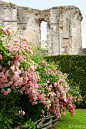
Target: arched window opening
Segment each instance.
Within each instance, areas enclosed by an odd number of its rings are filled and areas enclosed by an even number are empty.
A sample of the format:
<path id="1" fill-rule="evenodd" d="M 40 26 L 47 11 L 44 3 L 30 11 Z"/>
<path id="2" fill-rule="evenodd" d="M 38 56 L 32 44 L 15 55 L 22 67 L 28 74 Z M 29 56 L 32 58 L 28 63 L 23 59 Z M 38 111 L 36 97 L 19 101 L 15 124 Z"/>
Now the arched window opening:
<path id="1" fill-rule="evenodd" d="M 47 22 L 43 21 L 42 20 L 40 28 L 41 32 L 41 48 L 45 50 L 47 49 L 46 45 L 47 46 L 46 38 L 47 32 L 46 34 L 47 30 Z"/>

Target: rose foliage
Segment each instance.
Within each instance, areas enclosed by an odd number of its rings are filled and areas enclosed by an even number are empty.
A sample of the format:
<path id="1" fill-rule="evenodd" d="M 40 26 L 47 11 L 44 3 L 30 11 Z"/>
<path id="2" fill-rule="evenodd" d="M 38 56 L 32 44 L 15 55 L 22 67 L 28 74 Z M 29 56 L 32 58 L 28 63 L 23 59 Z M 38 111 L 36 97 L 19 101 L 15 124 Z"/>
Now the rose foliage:
<path id="1" fill-rule="evenodd" d="M 37 59 L 36 55 L 33 53 L 30 45 L 27 45 L 27 39 L 26 37 L 16 36 L 16 40 L 15 38 L 13 39 L 11 38 L 11 34 L 8 27 L 3 28 L 2 26 L 0 29 L 0 84 L 1 92 L 6 96 L 12 92 L 13 91 L 14 93 L 18 92 L 21 94 L 25 93 L 29 98 L 32 105 L 36 105 L 40 103 L 44 104 L 44 109 L 42 110 L 41 111 L 44 117 L 45 115 L 45 113 L 50 116 L 51 114 L 57 116 L 55 117 L 60 118 L 61 116 L 61 112 L 65 112 L 65 108 L 69 111 L 71 115 L 74 115 L 74 112 L 75 106 L 72 101 L 76 101 L 76 97 L 74 97 L 68 94 L 69 87 L 67 82 L 66 79 L 66 74 L 64 74 L 55 67 L 54 66 L 54 65 L 49 64 L 45 61 L 43 60 Z M 19 114 L 24 115 L 25 115 L 25 112 L 21 110 L 20 109 Z M 35 60 L 36 58 L 36 62 Z"/>

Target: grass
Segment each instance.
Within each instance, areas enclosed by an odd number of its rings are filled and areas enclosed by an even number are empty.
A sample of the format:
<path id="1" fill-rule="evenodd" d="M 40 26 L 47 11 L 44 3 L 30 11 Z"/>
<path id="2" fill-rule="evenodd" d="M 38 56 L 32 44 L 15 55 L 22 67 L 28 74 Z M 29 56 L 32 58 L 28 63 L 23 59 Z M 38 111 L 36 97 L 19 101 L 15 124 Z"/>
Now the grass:
<path id="1" fill-rule="evenodd" d="M 68 111 L 67 110 L 65 116 L 63 113 L 60 120 L 59 122 L 58 120 L 56 127 L 55 125 L 55 129 L 86 129 L 86 109 L 75 109 L 74 112 L 75 110 L 75 115 L 73 116 L 70 115 Z"/>

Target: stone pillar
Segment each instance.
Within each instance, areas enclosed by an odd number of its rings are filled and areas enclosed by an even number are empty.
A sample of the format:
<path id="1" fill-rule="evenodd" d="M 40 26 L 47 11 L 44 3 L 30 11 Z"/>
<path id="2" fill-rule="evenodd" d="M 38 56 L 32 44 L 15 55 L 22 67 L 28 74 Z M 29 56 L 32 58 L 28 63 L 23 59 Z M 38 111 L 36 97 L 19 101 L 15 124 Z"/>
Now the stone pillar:
<path id="1" fill-rule="evenodd" d="M 60 54 L 60 46 L 59 33 L 59 21 L 57 19 L 57 11 L 59 15 L 59 13 L 57 9 L 51 9 L 50 12 L 50 34 L 51 38 L 50 43 L 51 41 L 51 46 L 52 52 L 51 50 L 51 55 L 56 55 Z"/>
<path id="2" fill-rule="evenodd" d="M 60 53 L 60 37 L 59 24 L 54 24 L 53 31 L 53 54 L 55 55 L 59 55 Z"/>
<path id="3" fill-rule="evenodd" d="M 49 47 L 48 51 L 48 55 L 51 55 L 51 34 L 50 29 L 50 25 L 47 21 L 47 31 L 46 35 L 47 33 L 46 39 L 48 42 L 48 47 Z"/>
<path id="4" fill-rule="evenodd" d="M 77 13 L 75 14 L 74 15 L 72 19 L 72 54 L 77 54 L 77 41 L 78 43 L 77 34 L 77 30 L 78 32 L 77 27 L 77 19 L 76 21 L 77 17 Z"/>
<path id="5" fill-rule="evenodd" d="M 33 45 L 38 44 L 38 43 L 40 39 L 40 23 L 34 19 L 33 15 L 32 15 L 28 18 L 27 27 L 27 35 L 29 42 Z"/>

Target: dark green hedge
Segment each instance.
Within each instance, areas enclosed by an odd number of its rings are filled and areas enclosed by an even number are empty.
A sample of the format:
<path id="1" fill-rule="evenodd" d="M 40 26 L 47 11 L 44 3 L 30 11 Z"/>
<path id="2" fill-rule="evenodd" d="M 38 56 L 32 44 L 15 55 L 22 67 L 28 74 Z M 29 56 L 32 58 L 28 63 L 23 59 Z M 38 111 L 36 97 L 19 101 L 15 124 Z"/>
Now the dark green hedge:
<path id="1" fill-rule="evenodd" d="M 81 107 L 85 107 L 86 109 L 86 55 L 58 55 L 56 56 L 50 56 L 46 57 L 47 61 L 50 62 L 48 61 L 53 62 L 55 62 L 55 64 L 59 64 L 59 66 L 60 70 L 64 73 L 68 73 L 69 74 L 68 78 L 71 86 L 79 86 L 80 91 L 82 96 L 84 96 L 84 100 L 81 104 Z"/>

